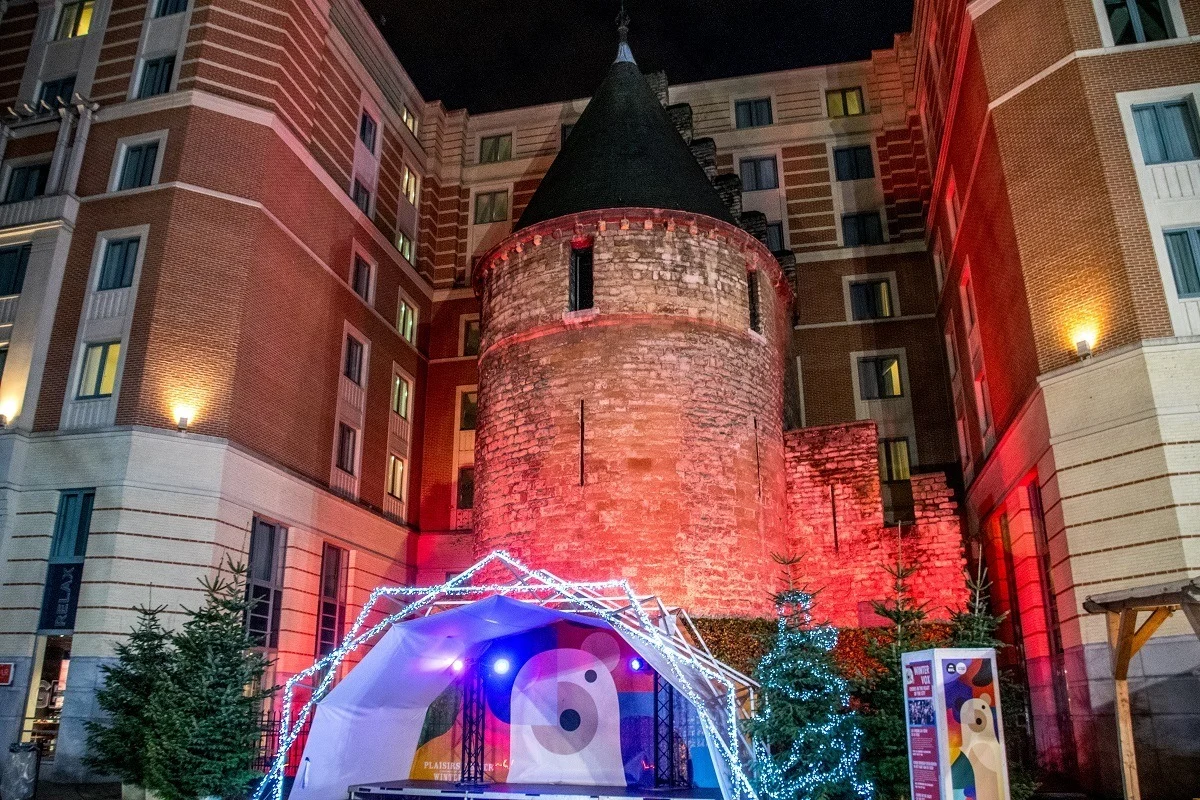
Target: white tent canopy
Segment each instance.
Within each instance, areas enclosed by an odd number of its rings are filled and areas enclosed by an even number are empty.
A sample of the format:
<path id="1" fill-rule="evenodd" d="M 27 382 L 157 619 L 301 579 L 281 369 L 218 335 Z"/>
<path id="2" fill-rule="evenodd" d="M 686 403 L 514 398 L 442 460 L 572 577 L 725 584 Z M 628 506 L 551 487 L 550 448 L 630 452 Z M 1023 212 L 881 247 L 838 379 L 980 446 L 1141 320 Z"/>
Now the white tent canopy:
<path id="1" fill-rule="evenodd" d="M 712 658 L 695 631 L 684 637 L 678 621 L 690 622 L 682 611 L 670 611 L 654 598 L 636 597 L 624 581 L 571 585 L 544 571 L 532 571 L 498 551 L 443 586 L 430 589 L 386 587 L 378 588 L 339 649 L 289 681 L 283 697 L 286 710 L 300 681 L 317 680 L 315 707 L 311 701 L 294 720 L 285 715 L 281 728 L 281 749 L 273 768 L 256 793 L 256 800 L 272 787 L 276 799 L 282 800 L 282 774 L 288 750 L 313 712 L 311 728 L 288 800 L 343 800 L 348 786 L 408 779 L 429 705 L 460 675 L 453 669 L 455 660 L 473 661 L 495 640 L 565 621 L 615 632 L 695 710 L 724 800 L 756 800 L 745 770 L 748 750 L 738 731 L 738 720 L 752 705 L 753 682 Z M 364 632 L 365 622 L 378 599 L 415 596 L 419 599 Z M 482 568 L 498 561 L 515 575 L 512 583 L 473 587 L 468 580 Z M 371 650 L 331 689 L 327 689 L 337 666 L 349 653 L 373 640 Z"/>

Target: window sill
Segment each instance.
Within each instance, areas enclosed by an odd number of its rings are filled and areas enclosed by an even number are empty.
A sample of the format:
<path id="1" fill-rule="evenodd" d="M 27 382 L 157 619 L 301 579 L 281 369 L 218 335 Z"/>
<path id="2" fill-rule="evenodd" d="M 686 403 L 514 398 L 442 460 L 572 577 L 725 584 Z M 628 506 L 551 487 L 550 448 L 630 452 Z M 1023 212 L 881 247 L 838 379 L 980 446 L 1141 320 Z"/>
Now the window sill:
<path id="1" fill-rule="evenodd" d="M 747 332 L 752 340 L 765 345 L 768 344 L 768 341 L 764 335 L 752 329 L 747 329 Z"/>
<path id="2" fill-rule="evenodd" d="M 566 325 L 578 325 L 600 316 L 600 312 L 598 308 L 594 306 L 591 308 L 574 311 L 567 311 L 563 313 L 562 320 Z"/>

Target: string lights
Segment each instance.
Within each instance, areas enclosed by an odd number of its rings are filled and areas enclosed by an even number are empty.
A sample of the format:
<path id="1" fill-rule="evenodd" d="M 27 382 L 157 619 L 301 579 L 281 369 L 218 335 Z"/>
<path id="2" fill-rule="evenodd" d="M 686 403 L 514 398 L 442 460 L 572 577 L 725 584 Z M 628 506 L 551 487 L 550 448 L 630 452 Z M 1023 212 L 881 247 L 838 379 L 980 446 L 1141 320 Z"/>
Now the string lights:
<path id="1" fill-rule="evenodd" d="M 702 662 L 691 648 L 675 638 L 651 618 L 626 580 L 567 582 L 544 570 L 531 570 L 504 551 L 495 551 L 445 583 L 434 587 L 378 587 L 372 592 L 340 646 L 285 682 L 279 731 L 279 749 L 271 767 L 252 796 L 252 800 L 264 800 L 269 794 L 276 800 L 284 800 L 284 774 L 290 750 L 304 730 L 317 705 L 329 691 L 341 664 L 348 656 L 386 631 L 390 627 L 423 611 L 429 614 L 438 600 L 471 596 L 560 595 L 579 611 L 595 614 L 616 630 L 662 655 L 677 679 L 670 682 L 685 695 L 696 712 L 707 741 L 711 742 L 729 769 L 731 800 L 758 800 L 755 788 L 742 766 L 741 751 L 745 741 L 739 732 L 737 686 L 730 677 Z M 513 583 L 470 585 L 471 579 L 486 567 L 498 563 L 507 566 L 514 575 Z M 381 599 L 417 598 L 369 628 L 367 623 Z M 320 677 L 317 685 L 293 722 L 292 711 L 296 689 L 314 675 Z M 684 668 L 707 679 L 716 698 L 700 696 Z M 604 592 L 615 591 L 621 594 L 624 602 L 619 610 L 606 605 Z M 726 718 L 724 727 L 716 720 L 712 700 L 721 697 Z M 449 666 L 458 673 L 459 658 Z M 632 624 L 624 617 L 632 613 Z"/>

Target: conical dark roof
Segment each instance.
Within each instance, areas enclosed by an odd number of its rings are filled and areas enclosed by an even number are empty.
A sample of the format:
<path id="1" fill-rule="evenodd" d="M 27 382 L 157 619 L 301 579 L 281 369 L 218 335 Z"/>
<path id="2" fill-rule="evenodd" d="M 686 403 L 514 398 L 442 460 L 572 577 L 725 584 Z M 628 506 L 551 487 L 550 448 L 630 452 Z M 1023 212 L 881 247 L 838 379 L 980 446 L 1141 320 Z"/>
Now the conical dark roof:
<path id="1" fill-rule="evenodd" d="M 583 211 L 628 207 L 658 208 L 692 212 L 731 223 L 735 223 L 726 207 L 623 45 L 623 50 L 574 127 L 513 230 L 551 219 Z"/>

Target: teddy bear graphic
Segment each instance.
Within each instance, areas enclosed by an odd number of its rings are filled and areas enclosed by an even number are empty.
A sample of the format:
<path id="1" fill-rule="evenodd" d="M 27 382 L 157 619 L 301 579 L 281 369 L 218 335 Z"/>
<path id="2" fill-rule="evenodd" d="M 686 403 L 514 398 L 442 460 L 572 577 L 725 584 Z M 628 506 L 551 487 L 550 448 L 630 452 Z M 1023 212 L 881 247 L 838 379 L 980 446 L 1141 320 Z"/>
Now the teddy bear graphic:
<path id="1" fill-rule="evenodd" d="M 979 697 L 966 700 L 960 707 L 959 718 L 961 722 L 962 740 L 961 751 L 970 763 L 974 776 L 975 800 L 1004 800 L 1005 796 L 1002 784 L 1003 764 L 1002 748 L 997 736 L 990 696 L 985 693 Z"/>

